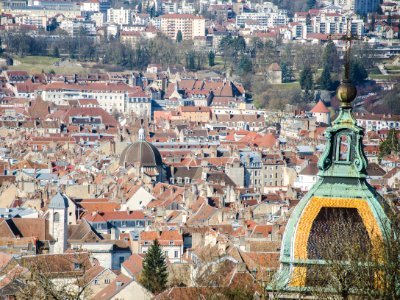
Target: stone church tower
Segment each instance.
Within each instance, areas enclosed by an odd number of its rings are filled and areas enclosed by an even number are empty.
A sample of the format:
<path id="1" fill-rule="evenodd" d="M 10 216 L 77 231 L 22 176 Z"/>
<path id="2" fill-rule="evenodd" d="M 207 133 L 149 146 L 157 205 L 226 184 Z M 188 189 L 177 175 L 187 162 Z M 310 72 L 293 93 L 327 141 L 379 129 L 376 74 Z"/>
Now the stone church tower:
<path id="1" fill-rule="evenodd" d="M 66 196 L 58 192 L 51 200 L 48 206 L 49 212 L 49 230 L 51 234 L 55 241 L 53 248 L 51 252 L 57 254 L 64 253 L 67 248 L 68 230 L 68 200 Z"/>

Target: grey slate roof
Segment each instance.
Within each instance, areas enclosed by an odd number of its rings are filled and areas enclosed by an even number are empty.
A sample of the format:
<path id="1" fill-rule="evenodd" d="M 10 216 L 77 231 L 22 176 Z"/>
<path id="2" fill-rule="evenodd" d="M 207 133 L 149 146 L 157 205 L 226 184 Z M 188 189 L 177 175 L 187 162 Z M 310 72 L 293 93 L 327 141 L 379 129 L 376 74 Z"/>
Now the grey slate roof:
<path id="1" fill-rule="evenodd" d="M 51 200 L 48 206 L 48 208 L 61 209 L 69 207 L 68 202 L 68 200 L 66 196 L 61 194 L 59 191 Z"/>

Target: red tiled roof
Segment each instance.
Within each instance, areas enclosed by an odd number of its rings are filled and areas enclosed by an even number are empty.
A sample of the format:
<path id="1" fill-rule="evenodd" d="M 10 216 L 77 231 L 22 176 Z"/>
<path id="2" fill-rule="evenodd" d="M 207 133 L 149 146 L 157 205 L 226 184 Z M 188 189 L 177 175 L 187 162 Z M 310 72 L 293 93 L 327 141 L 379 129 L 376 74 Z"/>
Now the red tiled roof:
<path id="1" fill-rule="evenodd" d="M 313 113 L 329 113 L 329 111 L 327 107 L 325 105 L 320 99 L 316 105 L 315 105 L 311 111 Z"/>

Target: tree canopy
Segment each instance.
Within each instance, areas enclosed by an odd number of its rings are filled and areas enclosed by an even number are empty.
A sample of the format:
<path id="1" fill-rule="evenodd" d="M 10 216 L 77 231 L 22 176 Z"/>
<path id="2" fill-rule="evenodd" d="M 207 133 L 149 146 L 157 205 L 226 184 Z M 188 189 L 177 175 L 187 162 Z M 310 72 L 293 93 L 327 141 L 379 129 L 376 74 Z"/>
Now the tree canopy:
<path id="1" fill-rule="evenodd" d="M 143 269 L 141 277 L 141 282 L 145 288 L 149 290 L 153 293 L 159 293 L 163 291 L 167 287 L 168 273 L 167 267 L 166 260 L 159 243 L 157 239 L 156 239 L 149 249 L 143 261 Z"/>
<path id="2" fill-rule="evenodd" d="M 300 76 L 300 85 L 302 89 L 306 91 L 310 91 L 313 87 L 313 73 L 310 67 L 307 66 L 301 71 Z"/>
<path id="3" fill-rule="evenodd" d="M 398 154 L 400 150 L 400 144 L 398 138 L 398 134 L 396 130 L 395 129 L 391 129 L 388 133 L 387 137 L 380 145 L 379 149 L 380 151 L 379 156 L 382 157 L 392 154 Z"/>
<path id="4" fill-rule="evenodd" d="M 355 84 L 359 84 L 363 83 L 368 76 L 368 74 L 365 68 L 361 62 L 360 60 L 354 59 L 350 62 L 350 77 L 351 81 Z"/>

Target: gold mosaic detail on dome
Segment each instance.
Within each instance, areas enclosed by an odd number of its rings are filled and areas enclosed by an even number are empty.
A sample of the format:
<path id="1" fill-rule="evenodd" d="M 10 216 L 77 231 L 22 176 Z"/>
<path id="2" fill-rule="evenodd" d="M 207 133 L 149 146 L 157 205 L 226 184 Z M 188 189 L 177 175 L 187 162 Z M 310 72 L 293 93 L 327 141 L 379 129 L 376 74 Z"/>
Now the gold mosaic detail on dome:
<path id="1" fill-rule="evenodd" d="M 293 270 L 291 277 L 290 284 L 289 284 L 290 286 L 299 287 L 305 286 L 306 280 L 307 267 L 294 267 Z"/>
<path id="2" fill-rule="evenodd" d="M 312 197 L 304 210 L 297 226 L 294 244 L 294 259 L 307 259 L 308 255 L 307 250 L 307 244 L 313 223 L 322 207 L 341 208 L 352 208 L 357 209 L 358 212 L 368 233 L 370 239 L 374 248 L 379 247 L 382 236 L 381 232 L 373 214 L 366 200 L 362 199 L 346 198 Z"/>

